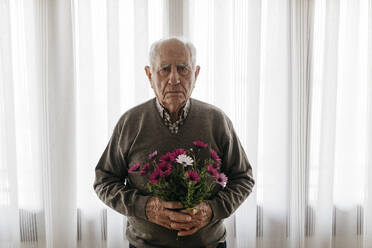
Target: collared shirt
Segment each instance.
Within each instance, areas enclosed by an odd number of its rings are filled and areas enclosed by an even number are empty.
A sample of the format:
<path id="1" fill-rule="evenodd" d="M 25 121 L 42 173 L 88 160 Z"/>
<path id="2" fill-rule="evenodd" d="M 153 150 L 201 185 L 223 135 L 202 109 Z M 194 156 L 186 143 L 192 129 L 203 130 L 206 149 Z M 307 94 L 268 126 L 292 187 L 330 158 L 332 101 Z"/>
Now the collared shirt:
<path id="1" fill-rule="evenodd" d="M 156 105 L 159 113 L 165 124 L 171 132 L 173 134 L 177 134 L 180 126 L 183 125 L 184 120 L 185 120 L 190 109 L 190 99 L 188 99 L 184 107 L 180 109 L 179 113 L 178 114 L 178 119 L 174 122 L 171 121 L 171 117 L 169 111 L 162 106 L 159 102 L 157 98 L 156 99 Z"/>

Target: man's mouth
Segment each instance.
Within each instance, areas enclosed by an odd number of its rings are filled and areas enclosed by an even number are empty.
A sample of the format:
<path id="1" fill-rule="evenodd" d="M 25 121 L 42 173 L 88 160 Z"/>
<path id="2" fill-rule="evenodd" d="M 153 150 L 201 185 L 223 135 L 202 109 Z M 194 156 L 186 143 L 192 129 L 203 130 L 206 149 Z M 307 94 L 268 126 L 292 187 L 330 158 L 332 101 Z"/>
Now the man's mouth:
<path id="1" fill-rule="evenodd" d="M 184 92 L 180 91 L 169 91 L 165 93 L 178 94 L 176 93 L 181 94 Z"/>

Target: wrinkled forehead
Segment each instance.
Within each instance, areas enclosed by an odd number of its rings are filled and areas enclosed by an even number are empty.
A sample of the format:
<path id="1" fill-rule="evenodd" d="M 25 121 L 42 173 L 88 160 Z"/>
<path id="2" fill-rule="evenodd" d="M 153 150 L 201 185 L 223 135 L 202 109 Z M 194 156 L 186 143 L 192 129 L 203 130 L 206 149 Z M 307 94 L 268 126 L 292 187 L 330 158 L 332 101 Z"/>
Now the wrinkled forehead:
<path id="1" fill-rule="evenodd" d="M 191 64 L 191 57 L 189 51 L 186 46 L 182 43 L 177 41 L 170 41 L 162 43 L 159 47 L 158 47 L 156 59 L 157 64 Z"/>

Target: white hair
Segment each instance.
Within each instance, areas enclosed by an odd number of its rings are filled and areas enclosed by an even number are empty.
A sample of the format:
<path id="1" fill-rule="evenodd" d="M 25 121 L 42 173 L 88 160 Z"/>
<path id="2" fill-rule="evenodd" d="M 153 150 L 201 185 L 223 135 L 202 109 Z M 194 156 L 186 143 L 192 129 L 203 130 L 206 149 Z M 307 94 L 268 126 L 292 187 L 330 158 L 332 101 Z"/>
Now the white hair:
<path id="1" fill-rule="evenodd" d="M 192 69 L 194 69 L 196 64 L 196 49 L 194 45 L 191 42 L 187 41 L 186 41 L 182 38 L 174 37 L 170 37 L 172 38 L 164 38 L 154 42 L 151 46 L 150 49 L 149 56 L 149 60 L 151 68 L 154 67 L 157 54 L 159 46 L 164 43 L 171 40 L 176 40 L 180 42 L 185 45 L 185 46 L 188 50 L 190 54 L 192 66 Z"/>

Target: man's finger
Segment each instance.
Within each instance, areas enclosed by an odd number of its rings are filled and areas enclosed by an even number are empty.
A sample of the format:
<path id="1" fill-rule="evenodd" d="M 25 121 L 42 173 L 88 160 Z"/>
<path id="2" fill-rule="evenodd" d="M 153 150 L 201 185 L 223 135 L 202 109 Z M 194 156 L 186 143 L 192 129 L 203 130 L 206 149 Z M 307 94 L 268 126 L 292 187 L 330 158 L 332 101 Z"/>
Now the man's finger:
<path id="1" fill-rule="evenodd" d="M 158 215 L 156 221 L 160 222 L 167 223 L 170 225 L 171 221 L 169 217 L 168 216 L 164 214 L 165 215 Z"/>
<path id="2" fill-rule="evenodd" d="M 192 209 L 184 209 L 180 211 L 180 212 L 191 215 L 194 215 L 198 213 L 198 209 L 194 208 Z"/>
<path id="3" fill-rule="evenodd" d="M 173 209 L 179 209 L 183 208 L 183 206 L 180 202 L 168 201 L 162 201 L 162 204 L 164 208 Z"/>
<path id="4" fill-rule="evenodd" d="M 171 221 L 178 222 L 182 222 L 180 223 L 186 222 L 190 222 L 192 220 L 191 216 L 190 216 L 186 214 L 181 213 L 168 210 L 165 210 L 164 213 L 168 216 Z"/>
<path id="5" fill-rule="evenodd" d="M 158 220 L 157 224 L 158 224 L 168 229 L 172 229 L 171 225 L 170 224 L 171 222 L 163 220 Z"/>
<path id="6" fill-rule="evenodd" d="M 180 236 L 186 236 L 191 235 L 198 231 L 199 229 L 199 227 L 196 227 L 192 228 L 193 229 L 183 231 L 179 231 L 177 235 Z"/>
<path id="7" fill-rule="evenodd" d="M 171 222 L 170 226 L 171 226 L 172 229 L 180 231 L 183 230 L 190 230 L 190 229 L 194 228 L 195 225 L 192 223 L 185 223 Z"/>

